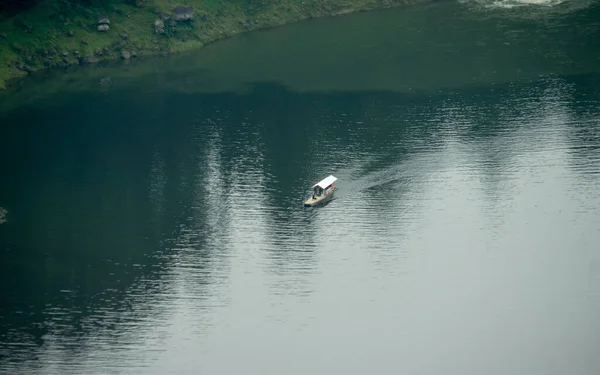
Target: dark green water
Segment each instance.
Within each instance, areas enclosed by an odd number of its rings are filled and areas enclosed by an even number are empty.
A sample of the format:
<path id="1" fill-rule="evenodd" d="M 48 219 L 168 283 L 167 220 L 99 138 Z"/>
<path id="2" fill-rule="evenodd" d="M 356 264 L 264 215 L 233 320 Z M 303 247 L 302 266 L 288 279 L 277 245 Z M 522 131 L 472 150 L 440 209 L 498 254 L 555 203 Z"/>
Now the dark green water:
<path id="1" fill-rule="evenodd" d="M 600 374 L 600 7 L 598 2 L 512 3 L 447 2 L 304 23 L 224 41 L 190 56 L 73 72 L 62 76 L 32 80 L 0 103 L 0 205 L 9 211 L 0 228 L 0 373 L 13 374 L 334 374 Z M 311 185 L 331 173 L 339 178 L 337 199 L 321 209 L 303 209 Z"/>

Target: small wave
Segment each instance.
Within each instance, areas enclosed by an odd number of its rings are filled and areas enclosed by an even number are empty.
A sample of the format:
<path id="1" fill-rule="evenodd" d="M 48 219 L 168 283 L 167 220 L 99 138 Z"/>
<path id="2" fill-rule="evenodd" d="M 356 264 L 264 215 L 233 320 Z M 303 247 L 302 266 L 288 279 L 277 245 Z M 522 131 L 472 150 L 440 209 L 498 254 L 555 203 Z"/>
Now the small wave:
<path id="1" fill-rule="evenodd" d="M 496 0 L 489 3 L 488 7 L 503 8 L 511 8 L 529 6 L 553 6 L 558 5 L 562 3 L 567 0 Z"/>
<path id="2" fill-rule="evenodd" d="M 534 18 L 541 17 L 546 18 L 551 14 L 568 14 L 591 6 L 595 0 L 500 0 L 458 0 L 458 2 L 470 8 L 478 13 L 482 12 L 488 16 L 496 15 L 503 17 L 507 16 L 521 18 Z"/>
<path id="3" fill-rule="evenodd" d="M 475 3 L 486 8 L 503 8 L 508 9 L 517 7 L 534 6 L 549 6 L 547 7 L 558 5 L 566 1 L 567 0 L 462 0 L 461 3 Z"/>

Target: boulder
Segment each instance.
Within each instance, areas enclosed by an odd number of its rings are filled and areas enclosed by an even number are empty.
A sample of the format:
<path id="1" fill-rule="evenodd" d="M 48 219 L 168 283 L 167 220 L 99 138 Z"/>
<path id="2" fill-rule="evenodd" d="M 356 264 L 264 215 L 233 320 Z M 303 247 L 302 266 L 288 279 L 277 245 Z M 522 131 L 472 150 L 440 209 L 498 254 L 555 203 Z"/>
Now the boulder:
<path id="1" fill-rule="evenodd" d="M 83 63 L 88 64 L 94 64 L 99 62 L 99 60 L 94 56 L 85 56 L 87 57 L 83 58 Z"/>
<path id="2" fill-rule="evenodd" d="M 101 24 L 99 25 L 98 25 L 97 29 L 99 30 L 97 31 L 101 31 L 104 32 L 109 30 L 109 25 L 107 24 Z"/>
<path id="3" fill-rule="evenodd" d="M 0 208 L 0 224 L 6 222 L 6 218 L 5 218 L 8 212 L 5 208 L 1 207 Z"/>
<path id="4" fill-rule="evenodd" d="M 156 34 L 160 34 L 164 33 L 164 21 L 161 19 L 156 19 L 154 23 L 154 29 Z"/>
<path id="5" fill-rule="evenodd" d="M 100 18 L 99 19 L 97 23 L 100 25 L 105 24 L 107 25 L 110 24 L 110 19 L 109 21 L 108 17 L 102 17 Z"/>
<path id="6" fill-rule="evenodd" d="M 16 68 L 20 70 L 24 71 L 28 73 L 31 73 L 33 70 L 28 66 L 24 64 L 19 64 L 21 63 L 17 64 Z"/>
<path id="7" fill-rule="evenodd" d="M 128 51 L 122 51 L 121 56 L 123 59 L 127 60 L 131 58 L 131 53 Z"/>
<path id="8" fill-rule="evenodd" d="M 173 10 L 173 17 L 175 21 L 182 21 L 193 20 L 194 16 L 194 11 L 192 6 L 177 5 Z"/>

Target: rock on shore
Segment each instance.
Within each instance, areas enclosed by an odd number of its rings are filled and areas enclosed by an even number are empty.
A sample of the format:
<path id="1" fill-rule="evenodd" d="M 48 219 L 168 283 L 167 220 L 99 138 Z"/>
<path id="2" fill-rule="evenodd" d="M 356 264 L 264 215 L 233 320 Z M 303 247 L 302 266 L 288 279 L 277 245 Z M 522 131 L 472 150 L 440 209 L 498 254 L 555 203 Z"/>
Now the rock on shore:
<path id="1" fill-rule="evenodd" d="M 194 11 L 192 6 L 177 5 L 173 10 L 173 17 L 175 21 L 180 21 L 193 20 L 194 16 Z"/>
<path id="2" fill-rule="evenodd" d="M 0 224 L 1 224 L 7 221 L 6 216 L 8 213 L 8 212 L 5 208 L 1 207 L 0 208 Z"/>

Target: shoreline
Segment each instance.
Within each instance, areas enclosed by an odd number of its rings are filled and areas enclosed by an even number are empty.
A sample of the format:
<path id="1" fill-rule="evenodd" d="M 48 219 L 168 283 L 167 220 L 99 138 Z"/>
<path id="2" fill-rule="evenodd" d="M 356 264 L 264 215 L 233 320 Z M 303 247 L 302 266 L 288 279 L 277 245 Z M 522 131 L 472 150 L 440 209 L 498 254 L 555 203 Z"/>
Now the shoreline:
<path id="1" fill-rule="evenodd" d="M 267 30 L 311 19 L 337 17 L 354 13 L 381 10 L 425 3 L 433 0 L 330 0 L 326 4 L 318 0 L 309 0 L 302 2 L 281 2 L 255 7 L 222 2 L 212 7 L 200 0 L 188 1 L 189 6 L 178 6 L 162 0 L 146 1 L 138 0 L 135 5 L 128 1 L 115 1 L 101 8 L 89 8 L 65 9 L 64 3 L 50 0 L 16 16 L 0 21 L 0 92 L 15 87 L 30 76 L 42 71 L 59 70 L 81 65 L 91 65 L 118 60 L 126 61 L 166 56 L 199 50 L 205 46 L 235 36 L 253 31 Z"/>

